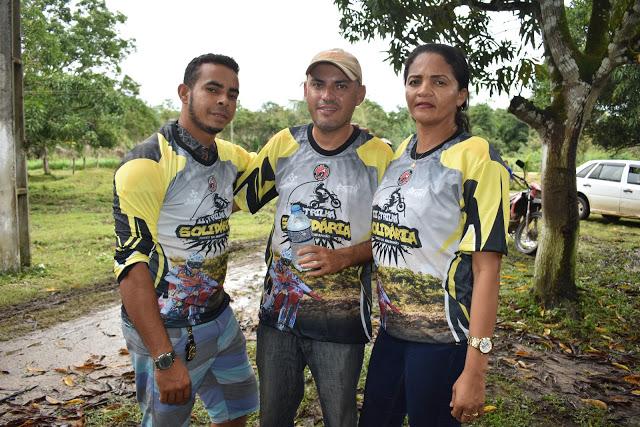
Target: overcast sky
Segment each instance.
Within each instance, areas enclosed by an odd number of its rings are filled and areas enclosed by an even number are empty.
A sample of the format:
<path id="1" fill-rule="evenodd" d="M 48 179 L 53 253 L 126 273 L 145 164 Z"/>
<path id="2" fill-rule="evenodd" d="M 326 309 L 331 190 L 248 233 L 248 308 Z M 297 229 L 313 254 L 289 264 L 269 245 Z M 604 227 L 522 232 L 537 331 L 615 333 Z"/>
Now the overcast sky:
<path id="1" fill-rule="evenodd" d="M 170 98 L 177 106 L 177 86 L 181 82 L 185 67 L 192 58 L 203 53 L 221 53 L 234 57 L 240 66 L 240 102 L 246 108 L 257 110 L 266 102 L 271 101 L 286 106 L 290 100 L 299 100 L 303 98 L 304 73 L 311 58 L 319 51 L 339 46 L 357 56 L 362 66 L 364 83 L 367 87 L 367 98 L 381 105 L 388 112 L 405 105 L 402 79 L 394 73 L 389 63 L 385 61 L 387 45 L 381 41 L 350 44 L 339 35 L 340 13 L 331 0 L 184 0 L 180 2 L 165 0 L 148 1 L 126 0 L 107 0 L 108 8 L 122 12 L 128 17 L 126 25 L 120 27 L 122 37 L 135 38 L 137 48 L 122 65 L 123 71 L 141 85 L 141 97 L 153 106 Z M 489 98 L 487 93 L 476 94 L 472 89 L 472 105 L 485 102 L 495 108 L 507 108 L 509 100 L 507 96 Z"/>

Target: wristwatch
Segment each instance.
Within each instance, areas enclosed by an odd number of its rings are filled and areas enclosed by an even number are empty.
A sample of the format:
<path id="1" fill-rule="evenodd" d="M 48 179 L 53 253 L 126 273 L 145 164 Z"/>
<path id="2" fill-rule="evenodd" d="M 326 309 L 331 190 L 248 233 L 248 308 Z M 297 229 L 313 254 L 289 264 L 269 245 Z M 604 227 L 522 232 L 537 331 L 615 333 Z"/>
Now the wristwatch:
<path id="1" fill-rule="evenodd" d="M 170 368 L 174 362 L 176 355 L 173 350 L 170 352 L 161 354 L 156 358 L 154 360 L 155 367 L 160 370 L 166 370 Z"/>
<path id="2" fill-rule="evenodd" d="M 480 337 L 482 338 L 477 337 L 469 336 L 468 341 L 468 345 L 479 350 L 482 354 L 488 354 L 492 350 L 493 346 L 492 341 L 490 337 Z"/>

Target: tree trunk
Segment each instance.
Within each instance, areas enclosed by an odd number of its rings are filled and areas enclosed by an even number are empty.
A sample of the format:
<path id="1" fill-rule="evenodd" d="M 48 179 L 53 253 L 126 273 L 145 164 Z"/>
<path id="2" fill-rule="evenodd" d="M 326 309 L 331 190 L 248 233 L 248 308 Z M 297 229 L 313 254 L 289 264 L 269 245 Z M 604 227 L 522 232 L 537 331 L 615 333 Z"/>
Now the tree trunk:
<path id="1" fill-rule="evenodd" d="M 75 173 L 76 158 L 75 153 L 72 157 L 72 175 L 76 174 Z"/>
<path id="2" fill-rule="evenodd" d="M 543 134 L 544 150 L 542 177 L 542 186 L 543 232 L 539 239 L 539 248 L 537 253 L 534 280 L 536 295 L 544 306 L 553 306 L 565 299 L 573 300 L 577 298 L 576 277 L 576 263 L 579 223 L 577 207 L 576 164 L 577 147 L 586 118 L 590 115 L 600 91 L 585 83 L 581 83 L 563 91 L 565 106 L 563 114 L 556 114 Z"/>
<path id="3" fill-rule="evenodd" d="M 51 172 L 49 162 L 48 151 L 47 147 L 44 147 L 42 154 L 43 166 L 43 170 L 45 175 L 51 175 Z"/>
<path id="4" fill-rule="evenodd" d="M 86 167 L 86 155 L 83 154 L 82 159 L 82 169 L 84 170 Z"/>
<path id="5" fill-rule="evenodd" d="M 577 251 L 578 224 L 577 199 L 575 169 L 577 141 L 552 141 L 547 142 L 542 174 L 543 199 L 542 203 L 544 223 L 542 235 L 539 240 L 534 279 L 536 295 L 544 306 L 553 306 L 563 299 L 573 299 L 577 296 L 575 280 L 576 255 Z"/>
<path id="6" fill-rule="evenodd" d="M 96 153 L 96 166 L 94 167 L 99 168 L 100 154 L 100 153 L 98 150 Z"/>

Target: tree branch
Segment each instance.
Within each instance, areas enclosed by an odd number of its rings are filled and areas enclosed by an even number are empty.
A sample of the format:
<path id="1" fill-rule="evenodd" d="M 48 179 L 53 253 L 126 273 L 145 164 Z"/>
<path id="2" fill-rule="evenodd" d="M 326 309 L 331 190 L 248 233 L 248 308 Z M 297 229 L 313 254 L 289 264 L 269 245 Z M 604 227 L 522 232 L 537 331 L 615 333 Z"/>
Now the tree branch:
<path id="1" fill-rule="evenodd" d="M 572 84 L 577 82 L 580 78 L 578 66 L 575 59 L 576 52 L 572 47 L 571 38 L 566 21 L 563 0 L 540 0 L 542 23 L 542 30 L 549 52 L 558 71 L 566 84 Z"/>
<path id="2" fill-rule="evenodd" d="M 548 120 L 544 111 L 535 106 L 532 102 L 520 96 L 516 96 L 511 99 L 508 111 L 522 121 L 538 131 L 542 135 L 548 124 Z"/>
<path id="3" fill-rule="evenodd" d="M 640 35 L 640 0 L 635 0 L 632 7 L 624 14 L 620 25 L 615 31 L 611 42 L 608 47 L 608 55 L 604 58 L 597 71 L 594 80 L 594 85 L 604 84 L 610 74 L 617 66 L 628 62 L 627 56 L 630 44 L 637 43 Z"/>
<path id="4" fill-rule="evenodd" d="M 606 52 L 608 40 L 608 29 L 611 16 L 611 4 L 609 0 L 593 0 L 592 11 L 589 21 L 586 40 L 585 51 L 585 55 L 602 55 Z"/>
<path id="5" fill-rule="evenodd" d="M 532 2 L 528 1 L 515 1 L 493 0 L 487 3 L 479 0 L 459 0 L 458 4 L 461 5 L 471 7 L 469 8 L 485 11 L 495 12 L 506 11 L 520 11 L 527 12 L 534 14 L 537 9 L 536 5 Z"/>

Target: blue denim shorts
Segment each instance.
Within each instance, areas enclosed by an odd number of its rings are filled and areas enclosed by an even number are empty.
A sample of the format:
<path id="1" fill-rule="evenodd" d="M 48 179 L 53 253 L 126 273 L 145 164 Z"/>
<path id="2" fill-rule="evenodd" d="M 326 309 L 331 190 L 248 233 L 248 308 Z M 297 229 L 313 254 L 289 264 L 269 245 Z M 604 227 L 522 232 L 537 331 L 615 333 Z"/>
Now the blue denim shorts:
<path id="1" fill-rule="evenodd" d="M 166 328 L 177 357 L 182 358 L 189 371 L 192 385 L 192 395 L 190 401 L 181 405 L 160 403 L 158 390 L 154 377 L 154 363 L 137 332 L 129 322 L 123 322 L 122 329 L 132 360 L 135 372 L 136 394 L 143 415 L 142 426 L 187 426 L 197 392 L 206 407 L 212 422 L 219 423 L 235 419 L 258 410 L 258 393 L 256 379 L 246 351 L 245 339 L 230 306 L 221 315 L 212 321 L 192 327 L 197 349 L 195 358 L 187 363 L 185 359 L 185 351 L 188 335 L 186 328 Z"/>

